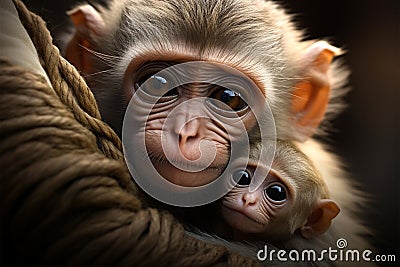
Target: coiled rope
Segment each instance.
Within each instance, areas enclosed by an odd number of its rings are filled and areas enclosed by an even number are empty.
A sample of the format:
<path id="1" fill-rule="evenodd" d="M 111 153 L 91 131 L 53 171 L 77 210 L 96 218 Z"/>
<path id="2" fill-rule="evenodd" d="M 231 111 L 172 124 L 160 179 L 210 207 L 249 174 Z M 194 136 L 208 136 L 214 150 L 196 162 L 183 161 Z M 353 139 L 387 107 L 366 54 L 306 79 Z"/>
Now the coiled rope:
<path id="1" fill-rule="evenodd" d="M 250 259 L 228 252 L 225 247 L 207 244 L 186 235 L 183 226 L 168 212 L 150 208 L 144 208 L 138 196 L 139 192 L 131 180 L 123 159 L 120 139 L 101 119 L 94 97 L 75 68 L 61 57 L 57 48 L 52 45 L 52 39 L 42 19 L 28 10 L 20 1 L 14 0 L 15 5 L 22 23 L 33 41 L 43 66 L 49 77 L 53 88 L 48 85 L 43 77 L 8 63 L 6 59 L 0 59 L 0 142 L 1 266 L 227 266 L 249 266 L 257 264 Z"/>

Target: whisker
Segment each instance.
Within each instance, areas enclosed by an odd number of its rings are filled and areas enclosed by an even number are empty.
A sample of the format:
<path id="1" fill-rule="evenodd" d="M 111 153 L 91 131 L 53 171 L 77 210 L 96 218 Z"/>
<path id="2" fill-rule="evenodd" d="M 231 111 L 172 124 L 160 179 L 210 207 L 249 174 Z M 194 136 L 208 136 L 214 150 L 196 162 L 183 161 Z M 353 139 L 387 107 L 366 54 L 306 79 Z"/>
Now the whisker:
<path id="1" fill-rule="evenodd" d="M 100 74 L 110 72 L 114 70 L 111 68 L 109 69 L 100 71 L 88 74 L 86 74 L 84 75 L 85 79 L 87 77 L 94 76 Z"/>
<path id="2" fill-rule="evenodd" d="M 115 62 L 119 60 L 121 60 L 122 57 L 118 56 L 114 56 L 105 54 L 100 52 L 95 51 L 80 44 L 79 45 L 79 46 L 96 57 L 101 60 L 109 66 L 111 67 L 115 66 Z"/>

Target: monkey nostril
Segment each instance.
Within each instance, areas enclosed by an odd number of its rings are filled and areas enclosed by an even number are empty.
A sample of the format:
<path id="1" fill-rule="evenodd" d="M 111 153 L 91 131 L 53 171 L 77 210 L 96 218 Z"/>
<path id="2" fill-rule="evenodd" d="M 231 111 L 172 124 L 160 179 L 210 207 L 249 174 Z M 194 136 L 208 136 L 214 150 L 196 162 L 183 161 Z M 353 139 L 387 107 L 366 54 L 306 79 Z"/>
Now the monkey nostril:
<path id="1" fill-rule="evenodd" d="M 182 134 L 180 133 L 178 137 L 179 138 L 179 142 L 182 143 L 186 143 L 195 141 L 198 137 L 198 135 L 196 134 Z"/>
<path id="2" fill-rule="evenodd" d="M 247 194 L 247 193 L 242 196 L 242 199 L 244 206 L 247 206 L 256 204 L 257 200 L 255 196 L 252 194 Z"/>
<path id="3" fill-rule="evenodd" d="M 180 145 L 182 144 L 194 142 L 198 144 L 201 138 L 200 135 L 200 124 L 197 120 L 193 120 L 188 122 L 178 131 L 177 132 L 178 136 Z"/>
<path id="4" fill-rule="evenodd" d="M 184 157 L 188 160 L 196 160 L 200 158 L 201 156 L 200 148 L 200 144 L 201 138 L 200 138 L 196 135 L 193 136 L 189 135 L 181 135 L 180 133 L 179 138 L 179 147 L 180 151 Z"/>

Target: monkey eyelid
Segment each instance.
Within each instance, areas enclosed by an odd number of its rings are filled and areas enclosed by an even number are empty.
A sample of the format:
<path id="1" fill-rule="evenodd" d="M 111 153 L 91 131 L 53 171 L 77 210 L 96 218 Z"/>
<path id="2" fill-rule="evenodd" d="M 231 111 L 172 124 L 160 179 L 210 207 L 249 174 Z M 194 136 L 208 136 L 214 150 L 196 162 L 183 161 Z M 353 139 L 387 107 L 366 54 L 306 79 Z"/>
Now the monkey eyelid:
<path id="1" fill-rule="evenodd" d="M 273 175 L 275 178 L 274 182 L 278 181 L 281 184 L 285 187 L 287 194 L 288 192 L 287 200 L 291 199 L 296 197 L 296 192 L 295 187 L 291 181 L 284 175 L 283 175 L 278 171 L 272 168 L 270 168 L 270 170 L 268 174 L 268 176 Z M 270 186 L 270 184 L 267 185 Z"/>
<path id="2" fill-rule="evenodd" d="M 290 181 L 286 181 L 286 180 L 279 172 L 272 168 L 270 168 L 268 175 L 269 176 L 273 176 L 275 179 L 274 180 L 278 181 L 286 186 L 286 184 Z"/>
<path id="3" fill-rule="evenodd" d="M 236 85 L 231 87 L 227 87 L 228 85 L 224 86 L 226 85 L 222 86 L 213 84 L 211 86 L 210 84 L 209 96 L 211 96 L 211 95 L 219 90 L 224 89 L 229 90 L 235 93 L 239 97 L 246 103 L 246 106 L 249 106 L 248 102 L 251 101 L 247 95 L 245 94 L 245 90 L 242 89 L 244 88 L 239 85 Z"/>
<path id="4" fill-rule="evenodd" d="M 145 61 L 133 69 L 132 70 L 133 77 L 135 81 L 143 80 L 144 77 L 146 77 L 146 80 L 157 73 L 166 69 L 178 63 L 174 62 L 162 61 Z M 172 74 L 172 73 L 167 72 L 163 72 L 163 75 L 168 76 L 168 78 L 172 79 L 174 78 Z M 136 75 L 136 74 L 140 73 L 140 75 Z"/>
<path id="5" fill-rule="evenodd" d="M 237 111 L 226 109 L 221 108 L 213 102 L 215 101 L 219 101 L 219 100 L 208 97 L 205 102 L 212 112 L 214 112 L 221 116 L 223 116 L 227 118 L 239 118 L 243 119 L 249 112 L 250 108 L 247 106 L 242 109 Z"/>

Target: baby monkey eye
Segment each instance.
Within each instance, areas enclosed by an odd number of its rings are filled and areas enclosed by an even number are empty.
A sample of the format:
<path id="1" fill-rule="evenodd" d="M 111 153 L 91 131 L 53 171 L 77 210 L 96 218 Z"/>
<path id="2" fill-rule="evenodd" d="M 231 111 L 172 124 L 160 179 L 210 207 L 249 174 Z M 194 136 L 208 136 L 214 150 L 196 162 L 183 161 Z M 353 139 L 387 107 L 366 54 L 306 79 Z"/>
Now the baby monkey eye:
<path id="1" fill-rule="evenodd" d="M 233 173 L 233 178 L 236 183 L 240 186 L 247 186 L 250 184 L 251 180 L 251 175 L 249 171 L 247 170 L 238 170 Z"/>
<path id="2" fill-rule="evenodd" d="M 222 103 L 218 104 L 219 101 L 223 103 L 230 107 L 231 109 L 235 111 L 239 111 L 247 107 L 247 103 L 243 100 L 239 93 L 236 92 L 227 88 L 222 87 L 210 94 L 210 97 L 218 101 L 213 101 L 213 104 L 222 109 L 227 110 L 227 107 L 221 104 Z"/>
<path id="3" fill-rule="evenodd" d="M 279 184 L 276 183 L 269 186 L 264 189 L 265 195 L 272 201 L 279 204 L 284 202 L 286 200 L 287 196 L 286 190 L 285 187 Z"/>

